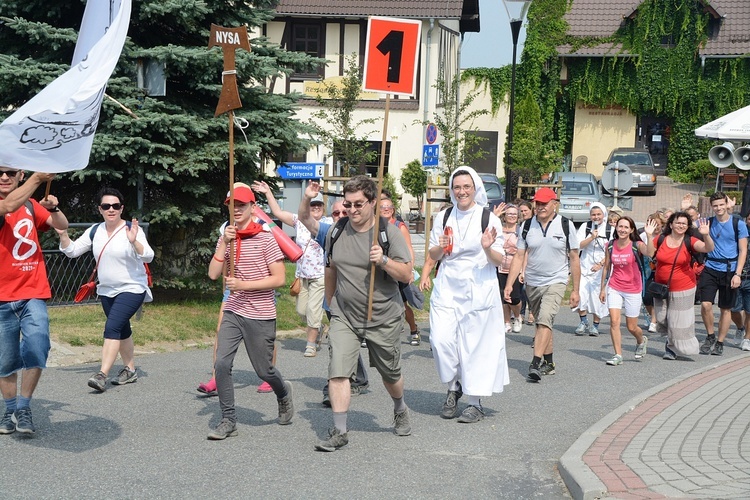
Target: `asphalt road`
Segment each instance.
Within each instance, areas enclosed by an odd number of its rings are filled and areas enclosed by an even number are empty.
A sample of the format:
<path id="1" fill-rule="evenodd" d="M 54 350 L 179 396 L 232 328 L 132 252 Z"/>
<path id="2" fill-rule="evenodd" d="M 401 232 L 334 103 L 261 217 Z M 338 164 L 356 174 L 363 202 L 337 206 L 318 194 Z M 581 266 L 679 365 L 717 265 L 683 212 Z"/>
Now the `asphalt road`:
<path id="1" fill-rule="evenodd" d="M 373 369 L 370 391 L 352 400 L 349 420 L 350 445 L 334 453 L 314 452 L 313 445 L 331 424 L 331 412 L 320 404 L 327 364 L 325 349 L 315 358 L 303 358 L 304 340 L 295 338 L 281 340 L 277 365 L 295 387 L 296 416 L 291 426 L 276 425 L 277 405 L 273 395 L 255 393 L 258 381 L 243 351 L 238 354 L 235 370 L 239 436 L 218 442 L 205 440 L 208 431 L 219 422 L 218 398 L 199 397 L 194 387 L 209 377 L 210 349 L 138 357 L 139 382 L 97 395 L 85 383 L 97 367 L 88 365 L 47 369 L 31 404 L 38 433 L 32 440 L 16 435 L 0 436 L 3 473 L 0 482 L 0 498 L 194 498 L 217 497 L 282 498 L 564 498 L 569 497 L 556 469 L 557 460 L 588 427 L 637 394 L 674 377 L 719 360 L 715 357 L 697 356 L 694 361 L 663 361 L 662 344 L 655 336 L 644 362 L 632 361 L 633 339 L 624 339 L 625 363 L 618 367 L 605 366 L 604 359 L 611 355 L 609 336 L 575 337 L 576 316 L 566 309 L 559 314 L 559 329 L 555 332 L 557 375 L 545 377 L 539 385 L 524 381 L 531 355 L 531 326 L 507 337 L 511 382 L 504 393 L 483 400 L 488 418 L 477 424 L 461 424 L 438 417 L 446 388 L 439 382 L 427 341 L 418 347 L 402 345 L 407 404 L 411 407 L 413 436 L 399 438 L 391 432 L 392 404 Z M 727 347 L 723 358 L 741 355 L 739 348 Z"/>

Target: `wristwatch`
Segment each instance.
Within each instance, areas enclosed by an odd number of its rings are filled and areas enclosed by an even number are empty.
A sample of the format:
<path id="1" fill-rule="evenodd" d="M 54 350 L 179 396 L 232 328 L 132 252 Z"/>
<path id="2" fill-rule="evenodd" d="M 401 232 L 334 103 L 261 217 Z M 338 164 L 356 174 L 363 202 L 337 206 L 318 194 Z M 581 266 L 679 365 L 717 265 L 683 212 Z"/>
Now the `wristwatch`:
<path id="1" fill-rule="evenodd" d="M 48 209 L 48 212 L 52 213 L 56 213 L 60 211 L 58 207 L 59 206 L 55 206 L 55 207 Z"/>
<path id="2" fill-rule="evenodd" d="M 389 259 L 388 258 L 386 255 L 383 255 L 381 261 L 381 267 L 385 267 Z"/>

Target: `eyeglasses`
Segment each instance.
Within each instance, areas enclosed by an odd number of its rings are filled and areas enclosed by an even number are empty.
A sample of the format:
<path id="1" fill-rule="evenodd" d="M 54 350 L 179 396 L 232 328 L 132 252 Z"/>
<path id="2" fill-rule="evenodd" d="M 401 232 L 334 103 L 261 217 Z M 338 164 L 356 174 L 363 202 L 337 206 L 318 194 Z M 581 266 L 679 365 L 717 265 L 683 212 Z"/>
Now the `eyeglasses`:
<path id="1" fill-rule="evenodd" d="M 518 213 L 506 213 L 505 216 L 508 217 L 518 217 Z"/>
<path id="2" fill-rule="evenodd" d="M 342 202 L 342 205 L 347 209 L 351 209 L 352 207 L 358 210 L 362 208 L 367 204 L 371 202 L 367 201 L 362 202 L 362 201 L 351 203 L 353 202 L 344 201 L 346 202 Z"/>
<path id="3" fill-rule="evenodd" d="M 99 205 L 101 209 L 106 211 L 112 209 L 116 210 L 120 210 L 121 209 L 123 205 L 120 203 L 108 204 L 110 203 L 103 203 Z"/>
<path id="4" fill-rule="evenodd" d="M 332 216 L 337 217 L 342 215 L 344 216 L 346 215 L 346 211 L 342 211 L 336 210 L 332 212 Z"/>
<path id="5" fill-rule="evenodd" d="M 0 171 L 0 177 L 4 176 L 2 175 L 7 175 L 8 178 L 12 178 L 16 176 L 18 174 L 19 170 L 7 170 L 5 171 Z"/>
<path id="6" fill-rule="evenodd" d="M 391 205 L 386 205 L 379 208 L 382 210 L 392 210 L 395 208 Z"/>

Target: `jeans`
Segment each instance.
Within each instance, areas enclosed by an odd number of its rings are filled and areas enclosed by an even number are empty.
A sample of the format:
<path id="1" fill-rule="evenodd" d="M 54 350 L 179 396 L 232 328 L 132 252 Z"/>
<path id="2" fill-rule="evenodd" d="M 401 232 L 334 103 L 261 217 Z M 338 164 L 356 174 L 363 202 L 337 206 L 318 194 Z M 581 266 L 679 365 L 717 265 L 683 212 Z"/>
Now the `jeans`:
<path id="1" fill-rule="evenodd" d="M 45 368 L 47 359 L 50 349 L 49 320 L 45 301 L 40 299 L 29 299 L 9 302 L 0 302 L 0 377 L 7 377 L 22 369 Z"/>

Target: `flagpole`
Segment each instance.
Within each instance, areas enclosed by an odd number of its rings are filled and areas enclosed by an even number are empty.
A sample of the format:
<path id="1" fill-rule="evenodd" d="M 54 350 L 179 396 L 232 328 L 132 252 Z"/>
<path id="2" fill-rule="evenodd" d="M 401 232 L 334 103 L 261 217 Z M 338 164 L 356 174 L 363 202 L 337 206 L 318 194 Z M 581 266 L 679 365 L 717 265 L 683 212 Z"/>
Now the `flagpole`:
<path id="1" fill-rule="evenodd" d="M 233 110 L 228 111 L 229 123 L 229 190 L 230 194 L 229 207 L 229 225 L 234 226 L 234 172 L 234 114 Z M 230 240 L 229 269 L 229 277 L 234 277 L 235 240 Z"/>
<path id="2" fill-rule="evenodd" d="M 45 202 L 48 198 L 50 193 L 51 187 L 51 180 L 48 180 L 46 186 L 44 200 Z"/>

